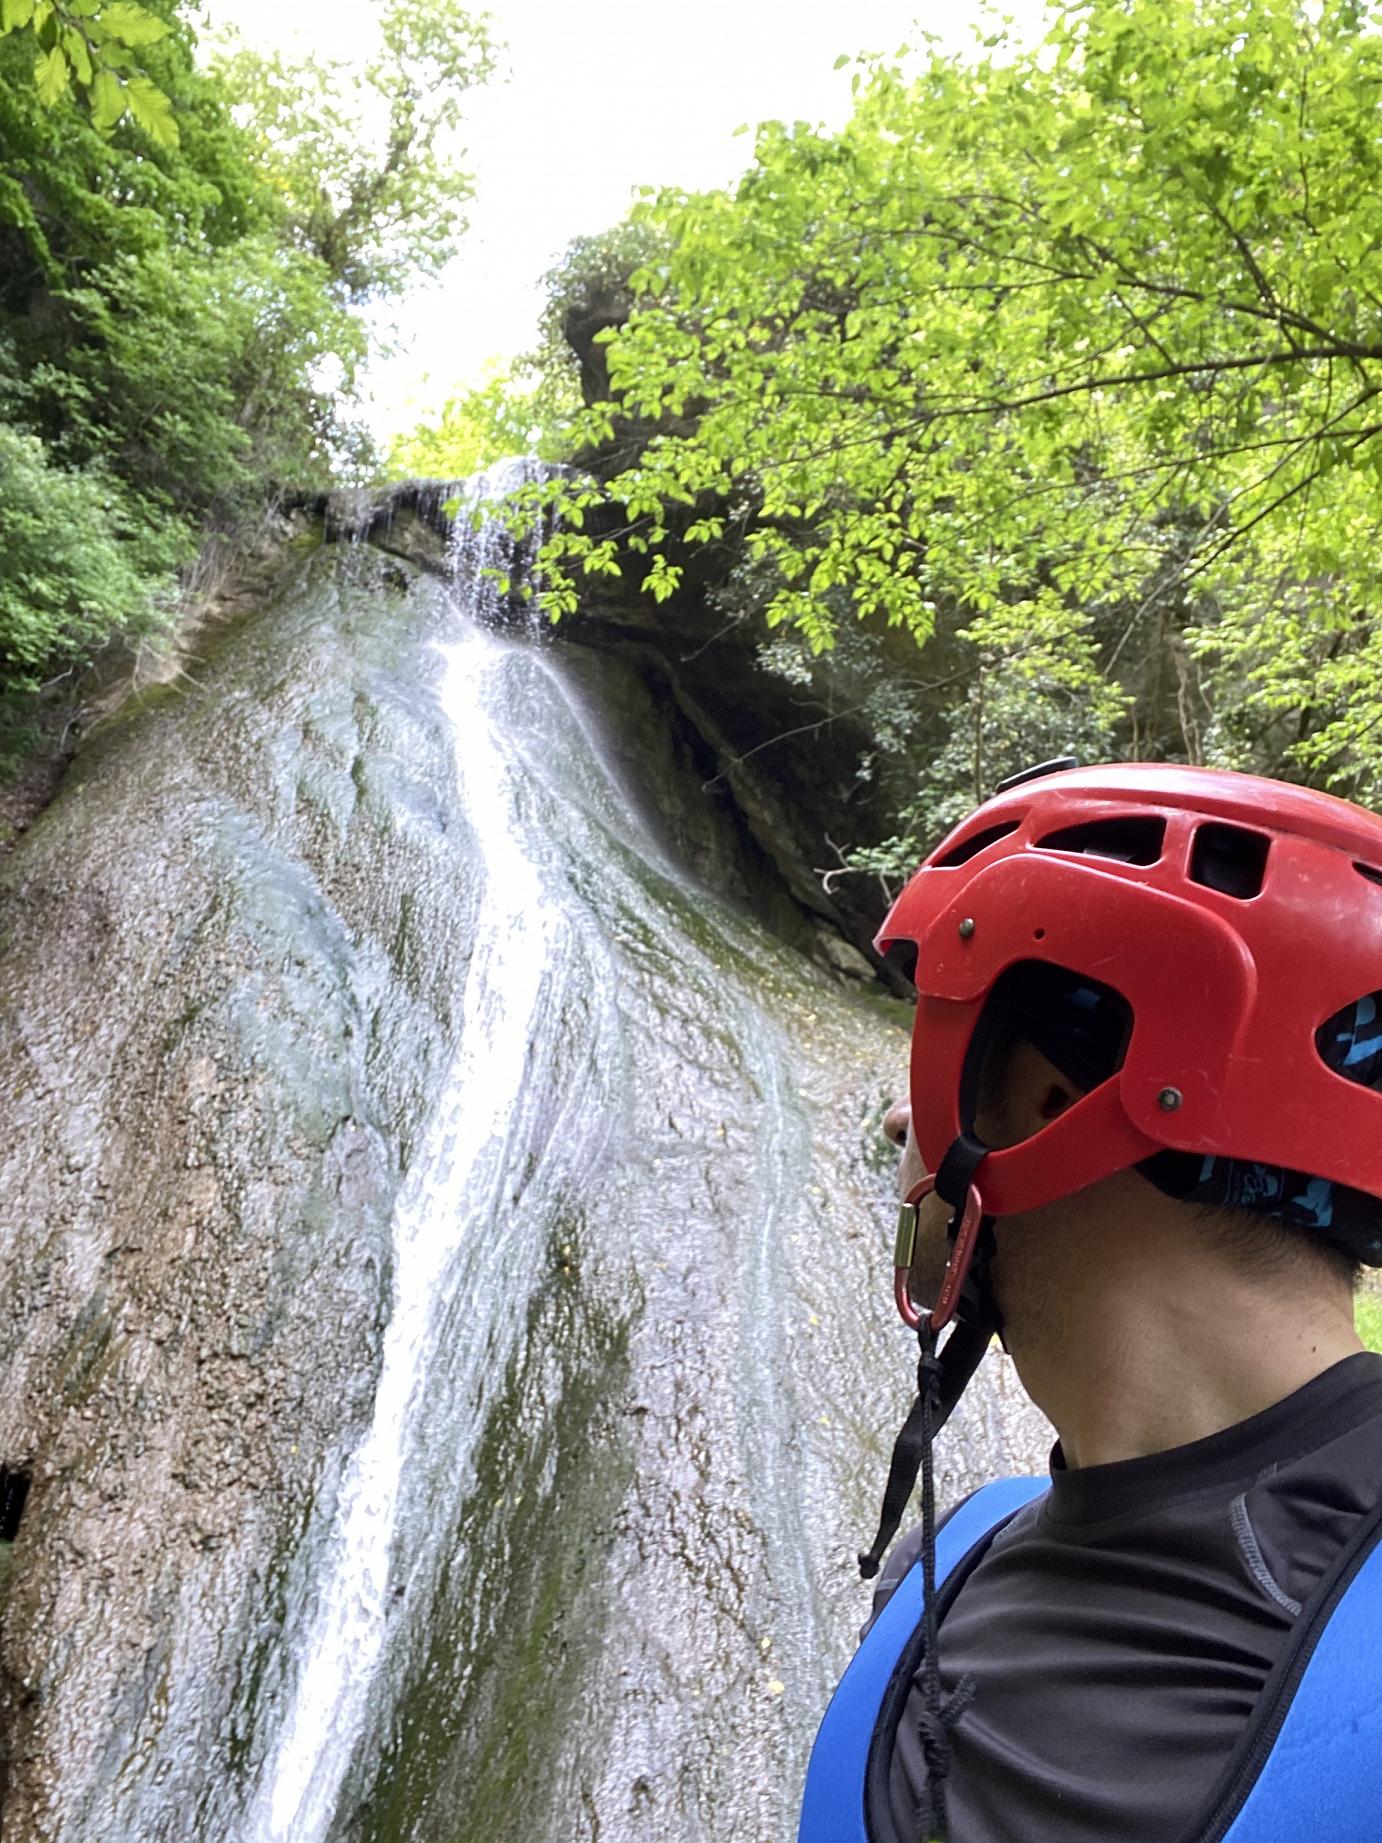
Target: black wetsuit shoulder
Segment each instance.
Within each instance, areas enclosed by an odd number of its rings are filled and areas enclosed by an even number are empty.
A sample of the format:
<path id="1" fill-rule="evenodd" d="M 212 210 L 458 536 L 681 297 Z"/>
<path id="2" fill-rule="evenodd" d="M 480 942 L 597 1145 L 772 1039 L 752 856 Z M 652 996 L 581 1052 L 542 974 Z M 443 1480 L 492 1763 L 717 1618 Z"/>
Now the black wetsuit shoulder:
<path id="1" fill-rule="evenodd" d="M 1146 1458 L 1071 1472 L 1054 1452 L 1051 1493 L 1009 1522 L 965 1580 L 945 1615 L 940 1644 L 941 1677 L 947 1693 L 966 1675 L 974 1678 L 975 1696 L 955 1731 L 948 1795 L 951 1843 L 1181 1843 L 1205 1806 L 1305 1600 L 1362 1518 L 1382 1500 L 1382 1357 L 1361 1353 L 1344 1360 L 1268 1411 L 1210 1438 Z M 898 1667 L 892 1731 L 878 1736 L 867 1814 L 872 1843 L 917 1843 L 914 1815 L 923 1774 L 917 1688 L 904 1682 L 920 1663 L 916 1639 Z M 915 1557 L 918 1537 L 899 1542 L 880 1580 L 876 1611 Z"/>

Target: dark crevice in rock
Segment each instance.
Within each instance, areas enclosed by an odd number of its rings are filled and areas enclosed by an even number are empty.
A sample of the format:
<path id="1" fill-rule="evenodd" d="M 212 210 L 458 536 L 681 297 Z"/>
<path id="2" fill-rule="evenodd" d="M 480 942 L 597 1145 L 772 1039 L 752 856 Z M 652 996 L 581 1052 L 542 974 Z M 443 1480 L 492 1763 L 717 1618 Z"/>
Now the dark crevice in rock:
<path id="1" fill-rule="evenodd" d="M 18 1533 L 31 1482 L 29 1472 L 0 1466 L 0 1623 L 8 1605 L 14 1560 L 13 1545 Z M 2 1717 L 13 1704 L 16 1687 L 6 1680 L 6 1673 L 0 1670 L 0 1832 L 3 1832 L 3 1814 L 7 1789 L 9 1745 L 8 1724 Z"/>
<path id="2" fill-rule="evenodd" d="M 0 1465 L 0 1542 L 12 1543 L 17 1536 L 31 1481 L 28 1473 Z"/>

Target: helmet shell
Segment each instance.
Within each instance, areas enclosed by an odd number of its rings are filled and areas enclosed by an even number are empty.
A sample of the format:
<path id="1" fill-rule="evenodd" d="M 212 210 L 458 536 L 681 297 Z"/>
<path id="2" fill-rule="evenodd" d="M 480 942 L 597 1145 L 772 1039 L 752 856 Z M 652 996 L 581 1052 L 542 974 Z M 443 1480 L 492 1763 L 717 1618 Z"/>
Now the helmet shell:
<path id="1" fill-rule="evenodd" d="M 1382 1197 L 1382 1097 L 1327 1066 L 1315 1034 L 1336 1012 L 1382 987 L 1382 820 L 1347 802 L 1300 787 L 1238 773 L 1148 763 L 1068 770 L 1015 786 L 982 805 L 945 838 L 900 894 L 877 937 L 878 949 L 914 944 L 918 1003 L 912 1041 L 911 1100 L 917 1142 L 931 1171 L 970 1122 L 962 1118 L 974 1029 L 997 979 L 1019 961 L 1045 961 L 1117 990 L 1130 1006 L 1133 1022 L 1121 1068 L 1032 1138 L 984 1159 L 981 1184 L 985 1211 L 999 1216 L 1040 1207 L 1167 1148 L 1290 1167 Z M 1226 839 L 1255 867 L 1246 894 L 1215 886 L 1209 866 Z M 1131 839 L 1135 861 L 1100 853 L 1101 841 Z"/>

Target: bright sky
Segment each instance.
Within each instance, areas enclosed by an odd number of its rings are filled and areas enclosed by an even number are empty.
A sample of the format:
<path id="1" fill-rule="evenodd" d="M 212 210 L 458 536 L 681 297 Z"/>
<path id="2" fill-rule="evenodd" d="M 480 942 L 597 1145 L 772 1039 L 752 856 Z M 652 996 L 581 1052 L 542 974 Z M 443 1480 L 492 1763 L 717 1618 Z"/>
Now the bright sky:
<path id="1" fill-rule="evenodd" d="M 464 250 L 437 285 L 410 297 L 397 314 L 407 350 L 375 367 L 370 379 L 372 423 L 381 436 L 415 425 L 464 383 L 475 381 L 488 358 L 513 356 L 532 346 L 541 302 L 540 277 L 571 239 L 606 229 L 623 217 L 638 185 L 675 184 L 697 189 L 729 183 L 751 158 L 752 138 L 733 135 L 737 126 L 772 119 L 843 122 L 850 106 L 849 71 L 831 68 L 840 53 L 891 52 L 926 29 L 960 44 L 982 11 L 979 0 L 751 0 L 487 0 L 497 38 L 507 44 L 508 77 L 471 98 L 468 164 L 478 188 Z M 368 50 L 382 0 L 207 0 L 213 20 L 235 24 L 250 44 L 353 58 Z M 1040 0 L 1010 0 L 1002 9 L 1027 26 L 1041 16 Z"/>

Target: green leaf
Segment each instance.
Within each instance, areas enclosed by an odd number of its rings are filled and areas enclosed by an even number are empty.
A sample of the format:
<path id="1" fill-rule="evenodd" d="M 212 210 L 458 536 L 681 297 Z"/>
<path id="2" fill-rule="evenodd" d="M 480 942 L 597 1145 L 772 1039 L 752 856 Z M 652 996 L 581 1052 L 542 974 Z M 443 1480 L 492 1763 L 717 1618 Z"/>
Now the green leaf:
<path id="1" fill-rule="evenodd" d="M 100 133 L 108 133 L 124 115 L 126 107 L 124 91 L 117 77 L 109 70 L 97 70 L 91 83 L 90 100 L 93 124 Z"/>
<path id="2" fill-rule="evenodd" d="M 35 6 L 35 0 L 0 0 L 0 35 L 27 26 L 31 21 Z"/>
<path id="3" fill-rule="evenodd" d="M 112 0 L 100 13 L 101 25 L 119 42 L 130 48 L 141 47 L 158 41 L 168 34 L 169 25 L 132 0 Z"/>
<path id="4" fill-rule="evenodd" d="M 837 71 L 845 67 L 850 62 L 850 54 L 844 53 L 840 53 L 833 62 L 832 69 Z"/>
<path id="5" fill-rule="evenodd" d="M 70 71 L 66 57 L 60 47 L 55 47 L 50 51 L 40 56 L 35 62 L 34 75 L 40 102 L 46 107 L 53 107 L 69 87 Z"/>
<path id="6" fill-rule="evenodd" d="M 168 147 L 177 146 L 179 137 L 177 124 L 169 98 L 148 78 L 138 76 L 131 79 L 125 89 L 125 100 L 132 118 L 156 145 Z"/>
<path id="7" fill-rule="evenodd" d="M 62 45 L 78 80 L 85 86 L 89 86 L 93 79 L 93 68 L 88 46 L 80 31 L 72 28 L 65 28 L 62 33 Z"/>

